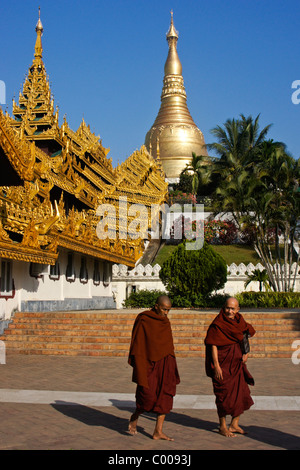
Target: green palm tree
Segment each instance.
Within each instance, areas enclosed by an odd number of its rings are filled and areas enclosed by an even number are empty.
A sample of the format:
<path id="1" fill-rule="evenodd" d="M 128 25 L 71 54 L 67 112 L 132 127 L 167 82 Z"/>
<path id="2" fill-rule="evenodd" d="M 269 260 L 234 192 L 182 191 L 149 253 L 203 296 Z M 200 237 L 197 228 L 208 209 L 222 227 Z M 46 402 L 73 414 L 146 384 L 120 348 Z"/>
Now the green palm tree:
<path id="1" fill-rule="evenodd" d="M 218 126 L 211 130 L 211 132 L 218 141 L 207 145 L 208 148 L 216 151 L 216 152 L 225 163 L 227 156 L 231 155 L 236 158 L 240 158 L 244 153 L 247 146 L 247 135 L 245 127 L 241 126 L 241 120 L 229 119 L 224 123 L 224 127 Z"/>
<path id="2" fill-rule="evenodd" d="M 192 194 L 196 196 L 197 194 L 198 189 L 200 180 L 199 173 L 200 175 L 200 168 L 204 161 L 206 157 L 202 156 L 196 156 L 196 152 L 192 152 L 192 159 L 190 163 L 186 165 L 186 167 L 183 171 L 182 173 L 187 174 L 191 174 L 192 178 Z"/>
<path id="3" fill-rule="evenodd" d="M 226 212 L 231 211 L 238 224 L 248 211 L 249 204 L 251 204 L 253 196 L 261 185 L 262 168 L 255 166 L 253 162 L 263 140 L 268 131 L 270 126 L 266 126 L 261 132 L 258 125 L 259 115 L 254 121 L 250 115 L 247 119 L 243 114 L 240 119 L 228 119 L 225 123 L 223 127 L 218 126 L 211 131 L 218 141 L 207 146 L 215 151 L 219 156 L 211 167 L 210 172 L 211 181 L 214 177 L 217 182 L 216 189 L 213 196 L 215 213 Z"/>
<path id="4" fill-rule="evenodd" d="M 227 159 L 230 164 L 230 157 L 237 161 L 249 164 L 253 160 L 251 160 L 264 141 L 271 126 L 271 124 L 266 126 L 263 130 L 259 131 L 259 115 L 253 120 L 252 115 L 246 118 L 242 113 L 239 119 L 229 119 L 224 123 L 223 127 L 218 126 L 211 130 L 212 135 L 213 134 L 217 141 L 211 144 L 207 144 L 207 148 L 214 150 L 219 156 L 222 162 L 226 167 Z"/>
<path id="5" fill-rule="evenodd" d="M 266 125 L 261 131 L 259 128 L 259 120 L 260 114 L 253 120 L 252 116 L 246 117 L 241 113 L 241 126 L 245 131 L 247 135 L 247 146 L 245 158 L 251 157 L 248 163 L 252 162 L 255 155 L 259 150 L 261 145 L 264 143 L 266 136 L 272 124 Z"/>
<path id="6" fill-rule="evenodd" d="M 264 268 L 264 270 L 255 269 L 252 273 L 252 274 L 247 276 L 248 278 L 244 285 L 245 289 L 251 282 L 259 282 L 259 287 L 260 293 L 262 290 L 263 285 L 267 291 L 270 290 L 269 280 L 267 272 Z"/>

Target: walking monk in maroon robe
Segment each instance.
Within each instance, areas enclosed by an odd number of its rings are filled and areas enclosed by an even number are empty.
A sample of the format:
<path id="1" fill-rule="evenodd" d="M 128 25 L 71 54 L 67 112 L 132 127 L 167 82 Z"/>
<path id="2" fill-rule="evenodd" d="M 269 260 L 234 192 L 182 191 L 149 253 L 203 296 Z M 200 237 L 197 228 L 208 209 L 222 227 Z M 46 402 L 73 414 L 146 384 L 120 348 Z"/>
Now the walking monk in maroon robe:
<path id="1" fill-rule="evenodd" d="M 243 316 L 239 312 L 239 306 L 238 301 L 234 298 L 229 298 L 220 312 L 208 328 L 207 334 L 205 339 L 206 351 L 206 372 L 208 376 L 212 378 L 214 391 L 216 398 L 216 403 L 220 424 L 219 433 L 228 437 L 233 437 L 235 433 L 246 434 L 239 425 L 240 415 L 254 404 L 250 394 L 250 390 L 248 385 L 254 385 L 254 380 L 247 369 L 246 364 L 248 354 L 243 354 L 241 346 L 244 332 L 248 332 L 249 336 L 253 336 L 255 332 L 254 328 L 244 320 Z M 226 425 L 226 415 L 231 415 L 232 419 L 228 429 Z"/>
<path id="2" fill-rule="evenodd" d="M 128 431 L 133 435 L 137 433 L 137 423 L 139 415 L 144 412 L 155 412 L 157 416 L 156 424 L 152 438 L 157 439 L 174 440 L 165 435 L 162 430 L 166 414 L 169 413 L 173 405 L 173 398 L 176 393 L 176 385 L 180 382 L 174 350 L 173 340 L 170 322 L 167 316 L 171 306 L 170 299 L 164 295 L 158 298 L 153 309 L 140 313 L 137 317 L 133 327 L 128 362 L 133 368 L 132 381 L 137 384 L 136 393 L 136 409 L 130 419 Z"/>

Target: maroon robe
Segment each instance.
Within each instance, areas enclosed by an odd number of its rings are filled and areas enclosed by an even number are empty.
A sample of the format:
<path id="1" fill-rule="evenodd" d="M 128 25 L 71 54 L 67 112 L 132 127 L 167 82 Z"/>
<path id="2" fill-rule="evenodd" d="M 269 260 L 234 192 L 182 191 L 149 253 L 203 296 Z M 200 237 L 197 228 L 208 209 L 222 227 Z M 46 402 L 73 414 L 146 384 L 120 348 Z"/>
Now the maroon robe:
<path id="1" fill-rule="evenodd" d="M 147 411 L 151 411 L 160 414 L 165 414 L 169 413 L 173 405 L 173 398 L 176 393 L 176 385 L 180 382 L 174 350 L 173 340 L 169 318 L 158 315 L 155 311 L 151 310 L 140 313 L 137 317 L 133 327 L 128 363 L 133 367 L 133 373 L 132 380 L 137 383 L 136 396 L 136 407 L 140 412 Z"/>
<path id="2" fill-rule="evenodd" d="M 160 414 L 166 414 L 170 412 L 173 406 L 173 398 L 176 393 L 176 386 L 179 382 L 179 376 L 176 363 L 176 359 L 173 355 L 169 355 L 158 361 L 152 363 L 148 370 L 148 375 L 147 373 L 149 387 L 144 387 L 137 384 L 136 395 L 136 406 L 139 411 L 154 412 Z"/>
<path id="3" fill-rule="evenodd" d="M 254 385 L 254 380 L 248 370 L 246 365 L 242 360 L 242 351 L 240 346 L 245 330 L 252 336 L 255 334 L 254 328 L 248 323 L 244 319 L 238 312 L 233 320 L 226 316 L 222 309 L 209 328 L 205 339 L 206 351 L 206 374 L 213 379 L 213 388 L 216 398 L 217 413 L 219 417 L 224 417 L 227 415 L 238 416 L 251 407 L 254 403 L 251 397 L 248 385 Z M 223 380 L 216 379 L 214 375 L 214 367 L 212 359 L 212 345 L 216 345 L 218 350 L 218 356 L 219 364 L 222 370 Z"/>

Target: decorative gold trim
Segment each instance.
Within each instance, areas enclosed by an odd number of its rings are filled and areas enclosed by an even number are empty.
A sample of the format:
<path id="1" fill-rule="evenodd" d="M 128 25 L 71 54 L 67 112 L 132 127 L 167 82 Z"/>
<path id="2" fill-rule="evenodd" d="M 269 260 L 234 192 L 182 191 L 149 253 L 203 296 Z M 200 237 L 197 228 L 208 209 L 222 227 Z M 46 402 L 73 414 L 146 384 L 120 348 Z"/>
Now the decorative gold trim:
<path id="1" fill-rule="evenodd" d="M 125 229 L 118 213 L 120 197 L 126 197 L 128 205 L 141 203 L 149 209 L 154 204 L 160 205 L 166 200 L 168 187 L 160 162 L 153 159 L 144 146 L 136 151 L 125 161 L 115 169 L 108 157 L 109 149 L 104 148 L 100 139 L 93 133 L 83 119 L 77 131 L 71 130 L 65 116 L 61 127 L 58 122 L 58 107 L 54 112 L 54 102 L 42 57 L 42 39 L 43 28 L 40 17 L 36 27 L 37 36 L 33 63 L 29 68 L 18 103 L 13 101 L 13 118 L 3 114 L 0 107 L 0 145 L 2 153 L 19 177 L 22 183 L 18 186 L 11 186 L 9 180 L 6 186 L 0 187 L 0 254 L 11 259 L 54 264 L 57 257 L 59 246 L 100 259 L 133 266 L 144 250 L 144 239 L 120 239 L 119 232 Z M 112 205 L 115 209 L 116 240 L 101 240 L 97 237 L 96 228 L 99 221 L 97 214 L 98 206 L 105 203 Z"/>

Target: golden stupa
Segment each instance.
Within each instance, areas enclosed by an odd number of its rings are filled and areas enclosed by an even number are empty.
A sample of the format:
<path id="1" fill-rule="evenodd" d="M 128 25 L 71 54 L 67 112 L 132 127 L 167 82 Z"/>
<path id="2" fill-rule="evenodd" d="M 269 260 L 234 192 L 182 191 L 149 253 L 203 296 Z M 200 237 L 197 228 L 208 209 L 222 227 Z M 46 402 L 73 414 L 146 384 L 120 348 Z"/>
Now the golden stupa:
<path id="1" fill-rule="evenodd" d="M 145 145 L 152 156 L 157 159 L 160 158 L 168 183 L 177 182 L 181 172 L 191 160 L 193 151 L 196 155 L 208 156 L 205 145 L 203 134 L 193 121 L 188 108 L 186 94 L 182 72 L 182 66 L 177 51 L 178 32 L 175 29 L 173 21 L 173 12 L 171 12 L 171 24 L 166 36 L 169 47 L 168 56 L 165 64 L 163 86 L 161 97 L 161 105 L 157 116 L 153 125 L 146 135 L 145 140 Z"/>

